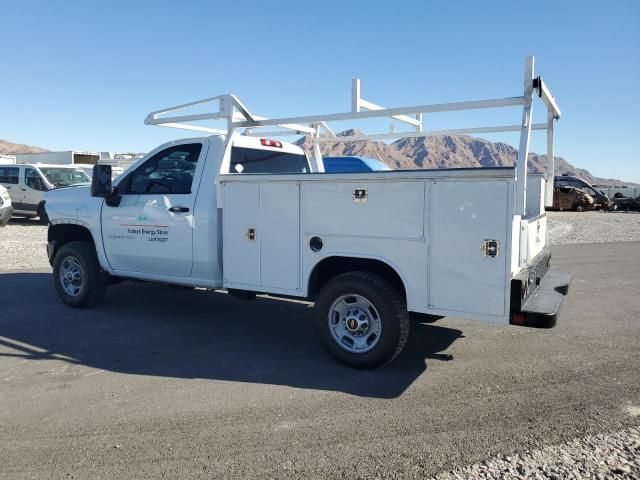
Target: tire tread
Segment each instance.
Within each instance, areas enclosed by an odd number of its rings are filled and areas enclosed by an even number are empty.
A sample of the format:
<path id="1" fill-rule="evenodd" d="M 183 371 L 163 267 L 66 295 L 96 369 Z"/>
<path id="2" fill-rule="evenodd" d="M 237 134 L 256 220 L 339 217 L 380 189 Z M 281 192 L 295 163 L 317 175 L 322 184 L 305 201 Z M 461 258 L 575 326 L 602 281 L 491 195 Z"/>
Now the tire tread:
<path id="1" fill-rule="evenodd" d="M 332 279 L 324 286 L 319 295 L 319 298 L 323 295 L 323 291 L 328 287 L 342 281 L 355 282 L 372 285 L 383 293 L 385 300 L 390 301 L 394 313 L 394 317 L 391 321 L 395 321 L 399 327 L 399 338 L 394 352 L 387 360 L 382 363 L 374 365 L 374 368 L 381 367 L 390 363 L 401 353 L 407 342 L 410 331 L 410 318 L 406 307 L 406 303 L 398 291 L 387 281 L 379 275 L 365 271 L 353 271 L 338 275 Z M 351 365 L 360 368 L 371 368 L 371 366 L 365 365 Z M 325 318 L 317 318 L 318 323 L 326 322 Z"/>
<path id="2" fill-rule="evenodd" d="M 90 242 L 84 241 L 74 241 L 63 245 L 56 254 L 56 258 L 54 261 L 54 281 L 59 294 L 64 302 L 68 305 L 77 308 L 88 308 L 97 304 L 104 296 L 106 292 L 107 284 L 104 274 L 100 266 L 94 246 Z M 57 277 L 57 264 L 58 258 L 72 252 L 81 257 L 86 264 L 88 270 L 85 274 L 89 283 L 89 292 L 86 297 L 76 302 L 68 302 L 60 291 L 59 281 Z"/>

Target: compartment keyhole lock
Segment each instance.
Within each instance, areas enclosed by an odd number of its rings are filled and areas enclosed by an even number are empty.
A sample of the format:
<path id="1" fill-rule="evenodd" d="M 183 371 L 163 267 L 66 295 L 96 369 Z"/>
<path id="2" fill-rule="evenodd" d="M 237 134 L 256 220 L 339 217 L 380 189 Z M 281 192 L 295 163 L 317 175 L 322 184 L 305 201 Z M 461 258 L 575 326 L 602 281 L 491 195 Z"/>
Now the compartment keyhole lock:
<path id="1" fill-rule="evenodd" d="M 355 188 L 353 191 L 352 197 L 355 203 L 362 203 L 366 202 L 368 197 L 368 193 L 366 188 Z"/>
<path id="2" fill-rule="evenodd" d="M 256 239 L 256 229 L 254 228 L 249 228 L 247 231 L 246 236 L 248 240 L 253 241 Z"/>
<path id="3" fill-rule="evenodd" d="M 481 247 L 481 253 L 488 257 L 495 258 L 499 253 L 499 242 L 496 240 L 483 240 Z"/>

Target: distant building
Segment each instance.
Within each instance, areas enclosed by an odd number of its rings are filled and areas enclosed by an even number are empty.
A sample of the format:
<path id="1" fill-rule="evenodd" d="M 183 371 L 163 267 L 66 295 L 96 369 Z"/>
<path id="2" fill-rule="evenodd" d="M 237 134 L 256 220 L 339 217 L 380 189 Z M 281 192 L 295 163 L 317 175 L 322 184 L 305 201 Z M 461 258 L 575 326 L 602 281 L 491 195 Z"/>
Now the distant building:
<path id="1" fill-rule="evenodd" d="M 95 165 L 100 160 L 100 154 L 92 152 L 62 151 L 56 152 L 21 153 L 15 155 L 16 159 L 16 163 L 24 164 L 27 163 L 31 164 L 35 163 L 54 164 L 64 165 L 75 164 Z"/>
<path id="2" fill-rule="evenodd" d="M 119 167 L 126 170 L 129 167 L 145 154 L 118 153 L 112 152 L 100 152 L 100 156 L 99 163 L 102 164 L 112 165 L 114 167 Z"/>

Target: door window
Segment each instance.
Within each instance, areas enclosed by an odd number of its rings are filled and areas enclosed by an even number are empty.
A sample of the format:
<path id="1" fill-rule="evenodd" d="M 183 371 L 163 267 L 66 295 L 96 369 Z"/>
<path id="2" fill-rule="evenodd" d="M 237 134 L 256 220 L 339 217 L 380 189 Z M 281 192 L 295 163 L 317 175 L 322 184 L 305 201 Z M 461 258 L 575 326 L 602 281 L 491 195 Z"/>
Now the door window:
<path id="1" fill-rule="evenodd" d="M 138 168 L 128 177 L 123 193 L 136 194 L 189 194 L 191 191 L 195 169 L 202 147 L 200 143 L 173 146 L 158 153 Z"/>
<path id="2" fill-rule="evenodd" d="M 35 190 L 42 191 L 46 191 L 47 189 L 39 173 L 35 169 L 31 168 L 27 168 L 25 171 L 25 184 L 31 188 Z"/>
<path id="3" fill-rule="evenodd" d="M 19 169 L 16 167 L 0 167 L 0 184 L 19 184 Z"/>

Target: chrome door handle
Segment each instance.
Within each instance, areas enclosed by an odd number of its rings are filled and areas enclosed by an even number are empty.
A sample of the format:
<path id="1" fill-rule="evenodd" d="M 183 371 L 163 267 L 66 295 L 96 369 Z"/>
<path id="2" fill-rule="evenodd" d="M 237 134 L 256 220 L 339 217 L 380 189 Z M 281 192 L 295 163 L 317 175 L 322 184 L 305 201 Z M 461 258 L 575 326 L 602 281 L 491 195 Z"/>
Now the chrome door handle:
<path id="1" fill-rule="evenodd" d="M 168 211 L 174 213 L 184 213 L 189 212 L 190 209 L 187 207 L 181 207 L 175 206 L 177 207 L 172 207 L 168 208 Z"/>

